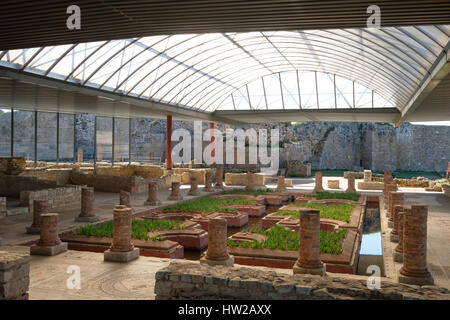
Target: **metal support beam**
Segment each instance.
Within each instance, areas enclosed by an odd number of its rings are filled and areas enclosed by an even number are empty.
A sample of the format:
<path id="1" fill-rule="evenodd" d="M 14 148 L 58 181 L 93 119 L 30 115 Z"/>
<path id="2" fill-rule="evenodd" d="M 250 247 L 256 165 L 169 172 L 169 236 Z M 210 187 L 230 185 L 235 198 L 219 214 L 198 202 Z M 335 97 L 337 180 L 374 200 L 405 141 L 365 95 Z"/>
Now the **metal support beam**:
<path id="1" fill-rule="evenodd" d="M 97 164 L 96 166 L 97 158 L 97 116 L 95 116 L 94 125 L 94 172 L 96 172 L 96 170 Z"/>
<path id="2" fill-rule="evenodd" d="M 132 118 L 129 118 L 129 125 L 128 132 L 129 136 L 128 143 L 128 155 L 129 159 L 128 160 L 130 166 L 131 164 L 131 128 Z"/>
<path id="3" fill-rule="evenodd" d="M 76 114 L 73 114 L 73 161 L 74 163 L 78 162 L 77 156 L 76 143 Z"/>
<path id="4" fill-rule="evenodd" d="M 13 157 L 14 155 L 14 110 L 15 109 L 11 108 L 11 118 L 10 137 L 10 156 Z"/>
<path id="5" fill-rule="evenodd" d="M 58 165 L 59 161 L 59 148 L 60 126 L 60 114 L 58 111 L 56 114 L 56 162 Z"/>
<path id="6" fill-rule="evenodd" d="M 111 164 L 112 162 L 112 167 L 114 167 L 115 153 L 115 117 L 112 117 L 112 157 Z"/>

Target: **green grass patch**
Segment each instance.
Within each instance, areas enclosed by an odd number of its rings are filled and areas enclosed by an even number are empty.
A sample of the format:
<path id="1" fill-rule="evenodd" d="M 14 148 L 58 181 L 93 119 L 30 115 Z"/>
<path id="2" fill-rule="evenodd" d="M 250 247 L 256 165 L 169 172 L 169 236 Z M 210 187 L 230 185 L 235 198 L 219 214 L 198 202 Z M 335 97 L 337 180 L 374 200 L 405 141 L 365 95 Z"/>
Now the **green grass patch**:
<path id="1" fill-rule="evenodd" d="M 186 227 L 178 220 L 138 220 L 132 219 L 132 238 L 136 239 L 155 240 L 159 240 L 160 236 L 149 237 L 148 232 L 157 230 L 178 229 L 185 229 Z M 87 225 L 80 228 L 78 232 L 79 235 L 102 237 L 113 237 L 113 221 L 105 222 L 93 225 Z"/>
<path id="2" fill-rule="evenodd" d="M 225 195 L 249 195 L 254 196 L 265 195 L 274 191 L 271 189 L 263 189 L 255 190 L 237 189 L 233 189 L 231 190 L 223 191 L 222 194 Z"/>
<path id="3" fill-rule="evenodd" d="M 333 219 L 347 222 L 350 222 L 351 214 L 356 205 L 346 203 L 342 204 L 330 204 L 328 205 L 320 203 L 314 202 L 309 203 L 293 203 L 294 206 L 299 206 L 314 209 L 320 210 L 320 218 Z M 294 217 L 299 217 L 299 212 L 295 211 Z M 287 214 L 291 215 L 290 210 Z"/>
<path id="4" fill-rule="evenodd" d="M 251 241 L 240 241 L 228 240 L 228 246 L 233 247 L 240 247 L 258 249 L 274 249 L 294 251 L 299 250 L 299 233 L 295 231 L 275 224 L 273 227 L 267 230 L 263 229 L 251 229 L 249 232 L 266 235 L 267 239 L 260 241 L 255 240 Z M 323 253 L 337 254 L 342 253 L 342 244 L 349 229 L 339 229 L 341 230 L 330 232 L 332 231 L 320 231 L 320 252 Z"/>
<path id="5" fill-rule="evenodd" d="M 350 200 L 354 201 L 358 201 L 361 195 L 357 193 L 347 192 L 342 193 L 325 191 L 320 191 L 314 194 L 305 195 L 305 197 L 314 197 L 318 200 L 337 199 Z"/>
<path id="6" fill-rule="evenodd" d="M 450 180 L 445 178 L 441 179 L 440 179 L 435 182 L 437 186 L 442 187 L 444 185 L 450 185 Z"/>
<path id="7" fill-rule="evenodd" d="M 226 205 L 243 204 L 256 204 L 256 201 L 243 198 L 222 199 L 210 197 L 206 197 L 198 199 L 173 205 L 166 206 L 161 210 L 166 211 L 182 210 L 185 211 L 199 211 L 207 213 L 217 211 L 236 211 L 236 208 L 226 207 Z"/>

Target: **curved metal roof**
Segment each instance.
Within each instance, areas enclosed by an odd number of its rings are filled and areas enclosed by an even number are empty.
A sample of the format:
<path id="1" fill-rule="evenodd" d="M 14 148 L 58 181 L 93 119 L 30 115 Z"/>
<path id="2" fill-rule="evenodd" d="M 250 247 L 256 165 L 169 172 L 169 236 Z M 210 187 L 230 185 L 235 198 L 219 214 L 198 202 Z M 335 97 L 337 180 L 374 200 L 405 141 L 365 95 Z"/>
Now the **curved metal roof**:
<path id="1" fill-rule="evenodd" d="M 374 107 L 392 106 L 402 109 L 410 100 L 439 57 L 446 54 L 445 48 L 450 40 L 450 25 L 436 26 L 324 30 L 196 34 L 148 37 L 5 51 L 0 52 L 1 66 L 63 80 L 83 86 L 105 90 L 129 96 L 207 112 L 224 109 L 231 109 L 230 102 L 236 104 L 236 99 L 247 99 L 240 109 L 273 109 L 294 108 L 298 98 L 298 108 L 369 107 L 368 96 L 372 92 L 384 102 Z M 357 105 L 356 94 L 365 95 L 364 105 Z M 340 98 L 354 101 L 347 104 L 337 103 Z M 352 83 L 352 90 L 347 87 L 348 83 Z M 262 103 L 260 99 L 263 95 L 266 101 Z M 308 102 L 306 96 L 314 98 Z"/>

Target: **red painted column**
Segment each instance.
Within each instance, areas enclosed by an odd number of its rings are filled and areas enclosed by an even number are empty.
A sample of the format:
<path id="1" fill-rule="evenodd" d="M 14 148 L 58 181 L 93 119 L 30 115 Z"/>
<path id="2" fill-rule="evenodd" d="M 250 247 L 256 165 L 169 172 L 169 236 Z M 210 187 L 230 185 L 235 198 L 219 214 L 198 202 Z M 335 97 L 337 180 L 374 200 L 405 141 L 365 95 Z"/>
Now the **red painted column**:
<path id="1" fill-rule="evenodd" d="M 214 127 L 214 123 L 212 121 L 210 124 L 210 142 L 211 146 L 213 144 L 215 140 L 213 134 Z M 213 166 L 214 164 L 215 150 L 213 147 L 211 150 L 211 157 L 210 166 Z"/>
<path id="2" fill-rule="evenodd" d="M 171 115 L 167 115 L 166 124 L 166 165 L 168 170 L 171 170 L 172 168 L 172 157 L 171 153 L 172 147 L 171 139 L 172 135 L 172 117 Z"/>

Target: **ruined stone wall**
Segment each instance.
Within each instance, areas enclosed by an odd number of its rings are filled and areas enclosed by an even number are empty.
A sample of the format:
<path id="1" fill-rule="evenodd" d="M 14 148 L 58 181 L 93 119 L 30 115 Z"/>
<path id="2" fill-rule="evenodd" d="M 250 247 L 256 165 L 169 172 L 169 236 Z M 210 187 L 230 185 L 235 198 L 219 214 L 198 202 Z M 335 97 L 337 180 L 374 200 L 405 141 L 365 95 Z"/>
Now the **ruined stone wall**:
<path id="1" fill-rule="evenodd" d="M 310 122 L 294 126 L 288 123 L 271 123 L 244 127 L 244 129 L 251 127 L 269 129 L 277 127 L 280 129 L 280 165 L 286 160 L 300 160 L 311 164 L 311 169 L 334 169 L 361 170 L 362 168 L 376 170 L 435 171 L 442 172 L 446 170 L 450 154 L 450 126 L 422 126 L 405 123 L 396 129 L 391 124 L 344 122 Z M 131 153 L 133 161 L 145 161 L 157 159 L 164 161 L 166 153 L 165 148 L 166 124 L 164 119 L 147 119 L 137 118 L 131 120 Z M 94 148 L 94 124 L 95 116 L 91 114 L 76 114 L 75 119 L 75 148 L 83 148 L 84 160 L 93 160 Z M 34 125 L 34 112 L 22 112 L 16 115 L 16 123 L 21 129 L 15 129 L 16 152 L 33 159 L 34 130 L 30 130 Z M 54 113 L 39 113 L 39 121 L 43 126 L 42 130 L 38 130 L 38 141 L 43 142 L 38 148 L 38 159 L 51 159 L 55 157 L 54 142 L 54 134 L 44 131 L 54 131 Z M 71 151 L 70 136 L 72 132 L 70 118 L 64 120 L 60 119 L 60 126 L 68 128 L 61 131 L 65 146 L 60 146 L 60 157 L 70 157 Z M 1 131 L 6 140 L 9 129 L 7 125 L 10 115 L 4 113 L 0 115 Z M 173 128 L 184 128 L 193 132 L 193 122 L 185 121 L 174 121 Z M 109 137 L 108 130 L 113 130 L 107 126 L 112 121 L 104 121 L 100 129 Z M 123 140 L 122 144 L 127 141 L 128 131 L 123 133 L 115 132 Z M 7 150 L 1 154 L 7 155 L 8 144 L 2 140 L 0 144 Z M 119 148 L 121 156 L 127 157 L 127 151 Z M 225 126 L 216 124 L 216 128 L 225 132 Z M 208 123 L 203 122 L 203 131 L 208 127 Z"/>
<path id="2" fill-rule="evenodd" d="M 450 296 L 449 290 L 433 286 L 418 286 L 398 284 L 384 279 L 381 282 L 381 288 L 372 290 L 367 287 L 367 281 L 363 279 L 349 276 L 343 277 L 324 277 L 302 274 L 290 275 L 256 269 L 237 267 L 232 268 L 220 266 L 211 267 L 205 264 L 172 262 L 169 266 L 160 270 L 156 274 L 155 292 L 157 300 L 170 299 L 211 299 L 286 300 L 305 300 L 366 299 L 401 300 L 419 299 L 432 300 L 436 299 L 449 300 Z"/>

